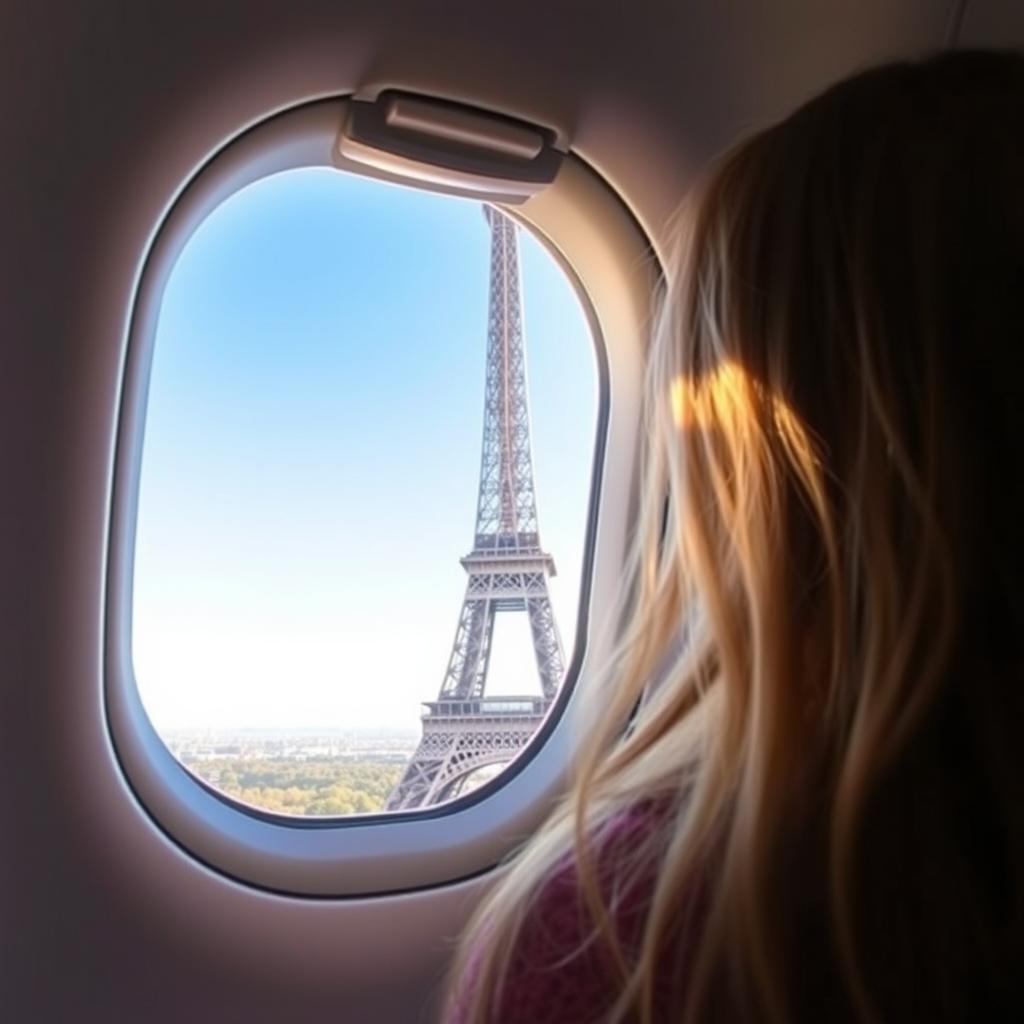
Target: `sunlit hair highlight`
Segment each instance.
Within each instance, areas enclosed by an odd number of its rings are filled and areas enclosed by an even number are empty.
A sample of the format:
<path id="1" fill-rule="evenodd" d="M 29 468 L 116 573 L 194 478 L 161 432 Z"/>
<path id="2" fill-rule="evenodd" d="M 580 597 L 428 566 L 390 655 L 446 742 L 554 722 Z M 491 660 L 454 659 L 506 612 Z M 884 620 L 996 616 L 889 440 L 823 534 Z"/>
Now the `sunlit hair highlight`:
<path id="1" fill-rule="evenodd" d="M 1011 522 L 993 507 L 1008 498 L 977 477 L 972 451 L 980 444 L 1006 445 L 1022 424 L 1020 406 L 995 378 L 1021 364 L 1000 329 L 1020 339 L 1024 317 L 1012 304 L 1014 284 L 980 280 L 991 265 L 1021 260 L 1024 214 L 1005 200 L 1024 178 L 1021 141 L 993 142 L 1001 122 L 1024 124 L 1024 64 L 1018 56 L 964 55 L 879 69 L 842 84 L 726 155 L 683 207 L 648 366 L 642 480 L 617 653 L 607 669 L 566 800 L 516 860 L 474 918 L 453 976 L 471 972 L 466 1020 L 494 1021 L 515 946 L 547 877 L 570 858 L 594 934 L 620 981 L 609 1021 L 663 1020 L 661 978 L 680 941 L 680 921 L 699 921 L 672 1020 L 907 1020 L 867 928 L 886 909 L 874 881 L 894 839 L 881 833 L 898 796 L 950 772 L 931 747 L 941 709 L 977 643 L 963 605 L 993 566 L 976 521 Z M 622 940 L 603 874 L 601 836 L 617 814 L 649 805 L 657 827 L 614 867 L 618 878 L 649 872 L 652 888 L 642 936 L 631 948 Z M 910 872 L 916 855 L 936 857 L 968 890 L 976 881 L 938 822 L 924 813 L 891 866 L 912 900 L 929 898 Z M 1019 622 L 1021 600 L 993 581 L 991 607 Z M 917 926 L 900 921 L 893 956 L 911 955 Z M 987 194 L 963 196 L 964 182 L 976 181 L 984 162 Z M 975 701 L 981 734 L 990 726 L 988 697 Z M 817 1019 L 811 1001 L 823 993 L 833 1002 Z M 975 685 L 991 695 L 1000 680 L 996 672 Z M 984 306 L 992 331 L 982 330 L 974 311 Z M 1006 661 L 1019 682 L 1019 648 Z M 812 996 L 801 976 L 816 970 Z M 963 246 L 976 262 L 964 275 Z"/>

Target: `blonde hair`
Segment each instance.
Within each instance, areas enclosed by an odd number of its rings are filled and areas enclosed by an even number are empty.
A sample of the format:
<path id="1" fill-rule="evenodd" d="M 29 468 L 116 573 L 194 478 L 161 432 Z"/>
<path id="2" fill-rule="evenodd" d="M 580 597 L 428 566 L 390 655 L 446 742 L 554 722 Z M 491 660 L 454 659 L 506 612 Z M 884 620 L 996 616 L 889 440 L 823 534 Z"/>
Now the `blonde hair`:
<path id="1" fill-rule="evenodd" d="M 1020 377 L 1024 324 L 1024 59 L 976 52 L 876 69 L 840 84 L 726 155 L 679 216 L 679 240 L 649 361 L 645 459 L 621 641 L 567 797 L 490 893 L 469 927 L 453 974 L 468 1021 L 495 1021 L 517 942 L 548 879 L 569 858 L 593 934 L 618 972 L 618 997 L 607 1019 L 853 1020 L 960 1019 L 997 988 L 1020 933 L 1020 793 L 1021 559 L 1015 537 L 1024 507 L 1017 439 L 1024 437 Z M 617 880 L 651 876 L 649 903 L 639 940 L 624 942 L 604 879 L 601 835 L 617 815 L 639 806 L 656 807 L 655 826 L 612 866 Z M 659 1001 L 658 975 L 680 941 L 679 919 L 692 916 L 701 900 L 689 969 L 671 1007 Z"/>

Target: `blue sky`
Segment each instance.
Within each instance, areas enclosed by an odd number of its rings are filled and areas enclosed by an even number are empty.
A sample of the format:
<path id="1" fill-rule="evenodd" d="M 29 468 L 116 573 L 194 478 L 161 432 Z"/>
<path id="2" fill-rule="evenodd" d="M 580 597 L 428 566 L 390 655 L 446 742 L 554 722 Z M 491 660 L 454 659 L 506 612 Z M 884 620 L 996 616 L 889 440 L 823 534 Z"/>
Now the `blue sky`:
<path id="1" fill-rule="evenodd" d="M 168 282 L 159 319 L 143 451 L 133 615 L 133 657 L 143 701 L 158 728 L 417 728 L 421 701 L 435 698 L 446 666 L 466 579 L 458 559 L 471 549 L 479 467 L 486 340 L 489 231 L 479 204 L 396 187 L 320 168 L 278 174 L 238 192 L 211 214 L 188 242 Z M 560 570 L 549 585 L 567 657 L 573 645 L 595 429 L 597 381 L 593 342 L 577 297 L 561 269 L 537 241 L 520 229 L 528 372 L 541 538 Z M 498 617 L 488 693 L 538 691 L 525 616 L 509 613 Z"/>

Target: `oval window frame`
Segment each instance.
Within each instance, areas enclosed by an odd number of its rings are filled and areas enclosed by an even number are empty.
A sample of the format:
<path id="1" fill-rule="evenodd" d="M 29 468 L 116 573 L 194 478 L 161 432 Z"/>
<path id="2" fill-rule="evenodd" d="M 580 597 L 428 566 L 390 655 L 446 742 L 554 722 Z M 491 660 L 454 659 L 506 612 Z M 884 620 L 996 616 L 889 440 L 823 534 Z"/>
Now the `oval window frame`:
<path id="1" fill-rule="evenodd" d="M 522 755 L 495 779 L 461 799 L 417 811 L 318 819 L 288 818 L 241 805 L 201 782 L 177 761 L 149 721 L 136 686 L 131 654 L 134 544 L 148 386 L 161 300 L 169 275 L 193 231 L 223 200 L 252 182 L 289 169 L 339 165 L 337 142 L 351 102 L 347 96 L 312 101 L 271 116 L 228 142 L 184 183 L 152 236 L 133 295 L 118 415 L 105 598 L 104 698 L 108 729 L 119 765 L 140 806 L 168 838 L 205 865 L 240 882 L 278 893 L 335 898 L 408 891 L 467 879 L 494 866 L 537 827 L 564 784 L 581 704 L 598 684 L 593 668 L 609 656 L 613 629 L 608 627 L 618 592 L 630 523 L 639 427 L 644 338 L 658 266 L 646 237 L 611 188 L 579 156 L 567 153 L 553 182 L 521 205 L 502 207 L 543 242 L 575 285 L 590 322 L 597 356 L 599 400 L 580 610 L 573 658 L 555 707 Z"/>

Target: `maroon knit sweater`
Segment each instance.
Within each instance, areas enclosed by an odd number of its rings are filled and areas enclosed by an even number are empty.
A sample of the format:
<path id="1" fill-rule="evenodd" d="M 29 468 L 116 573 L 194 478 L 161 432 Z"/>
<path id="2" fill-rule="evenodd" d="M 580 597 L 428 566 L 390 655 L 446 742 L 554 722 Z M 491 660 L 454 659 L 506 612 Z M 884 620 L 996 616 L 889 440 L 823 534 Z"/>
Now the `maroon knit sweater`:
<path id="1" fill-rule="evenodd" d="M 596 1024 L 605 1020 L 619 992 L 619 977 L 605 943 L 597 937 L 582 895 L 573 856 L 567 855 L 539 892 L 514 948 L 497 1013 L 485 1022 L 471 1017 L 467 1005 L 477 980 L 479 956 L 471 954 L 465 975 L 457 982 L 446 1024 Z M 642 933 L 655 877 L 655 866 L 634 872 L 634 878 L 625 881 L 616 869 L 639 837 L 659 824 L 657 811 L 650 804 L 624 813 L 602 829 L 597 856 L 600 883 L 627 956 L 637 946 Z M 688 972 L 688 962 L 699 917 L 698 899 L 691 910 L 682 916 L 672 954 L 659 966 L 656 991 L 657 1008 L 668 1019 L 678 1016 L 678 998 Z"/>

